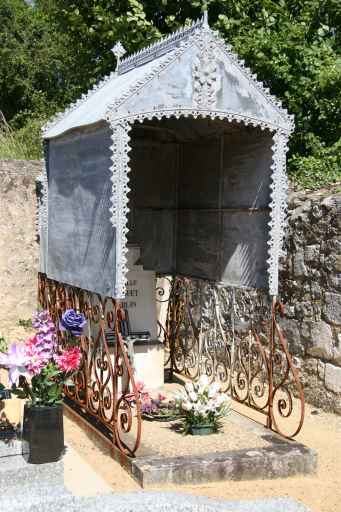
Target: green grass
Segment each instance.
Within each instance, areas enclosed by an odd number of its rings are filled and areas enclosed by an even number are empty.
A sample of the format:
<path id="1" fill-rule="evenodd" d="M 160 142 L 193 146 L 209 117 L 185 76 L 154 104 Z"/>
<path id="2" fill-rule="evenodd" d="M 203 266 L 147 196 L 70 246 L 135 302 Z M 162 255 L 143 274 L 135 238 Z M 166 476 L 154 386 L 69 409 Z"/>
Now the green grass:
<path id="1" fill-rule="evenodd" d="M 0 335 L 0 353 L 3 352 L 7 352 L 8 348 L 8 345 L 4 337 Z"/>
<path id="2" fill-rule="evenodd" d="M 18 325 L 25 328 L 25 329 L 32 328 L 32 319 L 19 319 L 18 321 Z"/>
<path id="3" fill-rule="evenodd" d="M 0 159 L 12 159 L 27 160 L 42 159 L 42 148 L 41 127 L 43 123 L 42 119 L 30 120 L 24 127 L 14 131 L 6 121 L 1 111 L 0 112 Z"/>

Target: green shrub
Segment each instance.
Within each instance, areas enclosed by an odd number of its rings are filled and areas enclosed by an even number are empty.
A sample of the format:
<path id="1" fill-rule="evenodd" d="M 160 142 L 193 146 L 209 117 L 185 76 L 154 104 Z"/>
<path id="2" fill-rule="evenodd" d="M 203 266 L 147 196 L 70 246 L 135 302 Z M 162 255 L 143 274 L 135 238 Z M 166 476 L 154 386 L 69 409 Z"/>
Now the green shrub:
<path id="1" fill-rule="evenodd" d="M 29 160 L 42 158 L 42 147 L 41 128 L 43 123 L 43 119 L 29 119 L 27 123 L 21 128 L 14 130 L 6 121 L 2 113 L 0 111 L 0 159 L 25 159 Z"/>
<path id="2" fill-rule="evenodd" d="M 324 147 L 317 143 L 312 149 L 312 154 L 308 156 L 303 156 L 295 154 L 291 157 L 288 163 L 289 173 L 290 179 L 296 188 L 316 189 L 330 185 L 337 182 L 341 181 L 341 139 L 330 147 Z"/>

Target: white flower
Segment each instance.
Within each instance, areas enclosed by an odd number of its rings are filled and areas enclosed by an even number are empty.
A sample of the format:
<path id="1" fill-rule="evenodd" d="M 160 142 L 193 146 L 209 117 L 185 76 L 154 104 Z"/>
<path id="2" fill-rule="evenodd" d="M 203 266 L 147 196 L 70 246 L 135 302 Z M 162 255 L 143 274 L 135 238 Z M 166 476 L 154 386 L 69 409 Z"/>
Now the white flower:
<path id="1" fill-rule="evenodd" d="M 196 402 L 198 397 L 196 393 L 193 391 L 192 391 L 188 393 L 189 397 L 192 402 Z"/>
<path id="2" fill-rule="evenodd" d="M 185 388 L 188 393 L 189 393 L 194 391 L 194 387 L 192 382 L 188 382 L 185 384 Z"/>
<path id="3" fill-rule="evenodd" d="M 213 403 L 211 400 L 207 406 L 208 412 L 214 412 L 216 408 L 215 405 L 214 401 Z"/>
<path id="4" fill-rule="evenodd" d="M 198 389 L 198 393 L 205 393 L 207 390 L 209 385 L 209 381 L 207 376 L 206 375 L 202 375 L 199 379 L 197 383 Z"/>
<path id="5" fill-rule="evenodd" d="M 206 413 L 206 407 L 205 405 L 200 403 L 197 403 L 193 405 L 193 407 L 194 411 L 199 415 L 205 415 Z"/>
<path id="6" fill-rule="evenodd" d="M 193 407 L 193 406 L 190 402 L 186 401 L 183 401 L 182 404 L 182 409 L 186 411 L 191 411 Z"/>
<path id="7" fill-rule="evenodd" d="M 208 386 L 209 382 L 209 380 L 207 376 L 205 375 L 201 375 L 198 381 L 199 386 L 204 388 L 204 387 Z"/>
<path id="8" fill-rule="evenodd" d="M 226 397 L 224 395 L 220 394 L 215 398 L 215 404 L 216 408 L 220 407 L 226 400 Z"/>
<path id="9" fill-rule="evenodd" d="M 224 407 L 224 409 L 228 410 L 230 406 L 231 400 L 229 396 L 225 394 L 219 394 L 215 400 L 215 403 L 216 409 L 221 409 L 219 408 Z"/>
<path id="10" fill-rule="evenodd" d="M 211 399 L 212 398 L 220 391 L 220 385 L 218 383 L 214 382 L 209 387 L 208 391 L 208 395 Z"/>

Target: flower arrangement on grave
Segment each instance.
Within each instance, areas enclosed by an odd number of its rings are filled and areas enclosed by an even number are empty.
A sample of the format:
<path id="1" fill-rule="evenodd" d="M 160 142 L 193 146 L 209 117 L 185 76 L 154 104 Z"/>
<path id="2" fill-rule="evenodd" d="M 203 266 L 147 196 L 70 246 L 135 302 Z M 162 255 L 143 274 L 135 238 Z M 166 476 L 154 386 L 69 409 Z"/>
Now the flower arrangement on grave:
<path id="1" fill-rule="evenodd" d="M 81 351 L 79 346 L 67 346 L 63 348 L 58 345 L 56 327 L 46 310 L 35 314 L 32 325 L 37 332 L 23 343 L 14 343 L 10 344 L 8 351 L 0 354 L 0 365 L 8 369 L 8 375 L 12 393 L 23 399 L 28 399 L 24 409 L 23 439 L 29 443 L 29 462 L 37 463 L 54 461 L 59 459 L 64 449 L 62 402 L 64 385 L 72 385 L 71 377 L 78 370 L 81 360 Z M 63 314 L 60 324 L 60 328 L 68 332 L 68 339 L 73 340 L 79 338 L 86 323 L 84 316 L 78 314 L 73 310 L 68 310 Z"/>
<path id="2" fill-rule="evenodd" d="M 141 380 L 136 383 L 136 388 L 141 407 L 141 414 L 143 419 L 159 421 L 170 421 L 179 417 L 179 408 L 175 400 L 170 400 L 160 392 L 155 398 L 151 396 L 150 392 L 146 390 L 145 385 Z M 131 403 L 135 402 L 136 398 L 134 394 L 133 393 L 126 395 L 126 399 Z"/>
<path id="3" fill-rule="evenodd" d="M 33 405 L 50 406 L 61 403 L 63 390 L 63 386 L 70 380 L 70 376 L 78 369 L 81 358 L 81 352 L 79 347 L 75 346 L 63 349 L 59 348 L 57 342 L 56 328 L 47 311 L 43 311 L 35 315 L 32 324 L 36 331 L 34 335 L 30 337 L 23 343 L 12 343 L 7 352 L 0 354 L 0 365 L 8 369 L 9 380 L 13 393 L 20 398 L 28 398 Z M 77 327 L 73 316 L 72 329 L 72 336 L 80 336 L 81 331 L 85 324 L 83 315 L 79 315 Z M 63 316 L 63 329 L 66 323 Z"/>
<path id="4" fill-rule="evenodd" d="M 197 381 L 185 383 L 185 392 L 178 399 L 178 403 L 183 417 L 182 421 L 183 431 L 185 434 L 190 433 L 194 435 L 202 435 L 219 431 L 222 427 L 222 419 L 228 415 L 230 411 L 230 407 L 231 399 L 226 393 L 222 393 L 219 384 L 215 383 L 210 384 L 206 375 L 202 375 Z"/>
<path id="5" fill-rule="evenodd" d="M 156 398 L 150 396 L 142 401 L 141 405 L 141 409 L 142 417 L 148 420 L 165 421 L 170 421 L 174 420 L 178 418 L 180 413 L 179 408 L 175 400 L 167 399 L 168 398 L 159 392 Z"/>

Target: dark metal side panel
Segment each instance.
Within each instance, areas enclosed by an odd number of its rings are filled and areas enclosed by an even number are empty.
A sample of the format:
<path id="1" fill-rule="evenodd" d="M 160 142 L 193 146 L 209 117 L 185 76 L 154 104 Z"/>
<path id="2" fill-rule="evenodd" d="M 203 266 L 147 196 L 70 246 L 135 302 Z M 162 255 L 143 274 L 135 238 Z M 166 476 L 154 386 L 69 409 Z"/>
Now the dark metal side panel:
<path id="1" fill-rule="evenodd" d="M 48 277 L 66 283 L 110 296 L 114 294 L 115 282 L 115 231 L 110 221 L 110 199 L 112 191 L 112 184 L 110 180 L 110 147 L 111 143 L 109 130 L 104 125 L 90 130 L 79 130 L 50 141 L 49 162 L 49 193 L 48 254 Z"/>

